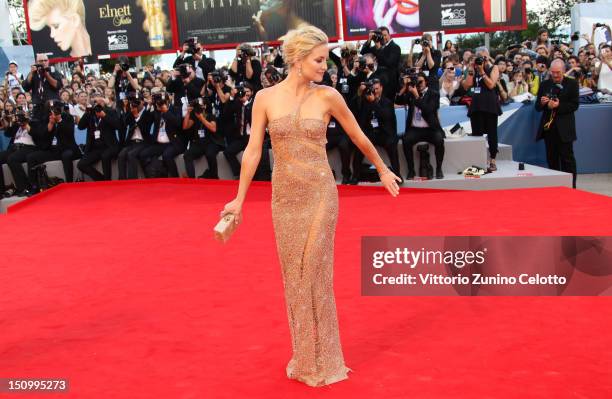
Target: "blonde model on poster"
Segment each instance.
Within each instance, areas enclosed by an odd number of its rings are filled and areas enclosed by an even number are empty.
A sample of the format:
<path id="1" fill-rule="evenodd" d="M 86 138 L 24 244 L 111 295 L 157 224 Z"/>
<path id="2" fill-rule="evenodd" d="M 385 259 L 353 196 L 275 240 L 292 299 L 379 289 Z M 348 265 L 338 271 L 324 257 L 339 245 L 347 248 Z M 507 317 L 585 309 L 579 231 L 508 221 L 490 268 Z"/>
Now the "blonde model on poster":
<path id="1" fill-rule="evenodd" d="M 34 31 L 40 31 L 47 25 L 50 29 L 50 36 L 62 51 L 68 51 L 70 48 L 70 57 L 77 57 L 87 56 L 92 54 L 90 36 L 86 28 L 85 17 L 85 6 L 83 0 L 30 0 L 28 4 L 28 12 L 30 25 L 30 29 Z"/>
<path id="2" fill-rule="evenodd" d="M 386 167 L 370 140 L 364 134 L 340 93 L 333 88 L 312 83 L 321 81 L 327 68 L 328 38 L 324 32 L 314 26 L 305 26 L 287 33 L 283 46 L 283 54 L 289 69 L 288 77 L 278 84 L 257 92 L 253 106 L 251 132 L 247 147 L 243 154 L 240 181 L 236 198 L 226 205 L 220 215 L 233 214 L 237 224 L 241 222 L 243 204 L 249 187 L 260 160 L 265 129 L 269 129 L 274 159 L 272 178 L 272 216 L 277 249 L 282 271 L 285 299 L 292 343 L 292 356 L 286 367 L 287 376 L 311 386 L 327 385 L 348 378 L 349 368 L 345 366 L 340 339 L 333 286 L 334 241 L 338 211 L 338 196 L 336 184 L 326 155 L 326 132 L 331 116 L 337 120 L 357 147 L 370 159 L 377 169 L 383 186 L 394 196 L 399 195 L 398 177 Z"/>

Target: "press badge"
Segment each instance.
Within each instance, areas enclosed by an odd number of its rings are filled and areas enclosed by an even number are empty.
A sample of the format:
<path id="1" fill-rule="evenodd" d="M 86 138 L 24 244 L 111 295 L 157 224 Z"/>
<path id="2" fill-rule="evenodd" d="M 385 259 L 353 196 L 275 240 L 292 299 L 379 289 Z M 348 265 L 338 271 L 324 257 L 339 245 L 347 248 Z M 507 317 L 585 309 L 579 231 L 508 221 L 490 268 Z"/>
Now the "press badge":
<path id="1" fill-rule="evenodd" d="M 96 139 L 100 139 L 101 134 L 100 130 L 95 130 L 94 133 L 94 138 Z"/>
<path id="2" fill-rule="evenodd" d="M 198 132 L 198 134 L 200 138 L 204 138 L 205 136 L 205 130 L 203 129 L 199 129 Z"/>
<path id="3" fill-rule="evenodd" d="M 379 126 L 377 118 L 373 118 L 371 121 L 371 126 L 374 128 L 378 128 Z"/>
<path id="4" fill-rule="evenodd" d="M 328 126 L 330 128 L 336 128 L 336 123 L 333 121 L 331 121 Z"/>
<path id="5" fill-rule="evenodd" d="M 57 137 L 53 137 L 52 143 L 51 145 L 53 146 L 57 146 L 58 142 Z"/>
<path id="6" fill-rule="evenodd" d="M 124 92 L 120 92 L 119 95 L 120 100 L 125 100 L 126 98 L 126 94 Z"/>
<path id="7" fill-rule="evenodd" d="M 474 94 L 480 94 L 481 92 L 481 88 L 479 87 L 475 87 L 474 90 Z"/>

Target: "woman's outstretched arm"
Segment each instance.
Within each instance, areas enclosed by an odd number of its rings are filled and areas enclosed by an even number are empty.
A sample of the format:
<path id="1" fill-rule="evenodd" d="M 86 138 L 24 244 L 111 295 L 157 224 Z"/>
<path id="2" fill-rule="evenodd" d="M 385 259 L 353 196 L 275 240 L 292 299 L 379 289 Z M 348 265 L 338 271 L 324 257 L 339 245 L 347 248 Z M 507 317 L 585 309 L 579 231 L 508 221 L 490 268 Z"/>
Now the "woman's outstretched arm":
<path id="1" fill-rule="evenodd" d="M 265 135 L 265 129 L 267 125 L 267 119 L 263 97 L 265 96 L 264 89 L 256 95 L 253 105 L 252 116 L 251 132 L 247 146 L 243 153 L 238 191 L 236 198 L 227 204 L 221 214 L 223 216 L 228 213 L 234 214 L 236 223 L 240 223 L 242 217 L 241 213 L 243 204 L 245 200 L 247 192 L 260 161 L 262 152 L 263 142 Z"/>
<path id="2" fill-rule="evenodd" d="M 399 194 L 399 186 L 397 182 L 401 182 L 400 178 L 387 168 L 377 151 L 375 147 L 363 132 L 341 94 L 336 90 L 325 90 L 328 94 L 328 98 L 330 105 L 330 113 L 341 125 L 351 140 L 358 148 L 375 166 L 380 176 L 381 181 L 384 187 L 389 191 L 391 195 L 396 196 Z"/>

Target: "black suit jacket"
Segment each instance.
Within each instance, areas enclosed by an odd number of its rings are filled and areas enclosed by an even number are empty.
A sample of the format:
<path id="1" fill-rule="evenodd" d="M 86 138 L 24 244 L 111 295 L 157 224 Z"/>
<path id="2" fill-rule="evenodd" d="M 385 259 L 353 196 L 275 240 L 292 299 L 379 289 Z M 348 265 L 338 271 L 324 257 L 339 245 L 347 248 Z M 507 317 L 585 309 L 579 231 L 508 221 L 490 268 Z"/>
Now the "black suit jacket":
<path id="1" fill-rule="evenodd" d="M 546 96 L 554 92 L 558 92 L 559 104 L 554 117 L 553 130 L 556 128 L 563 142 L 571 142 L 576 140 L 576 135 L 575 112 L 579 106 L 579 86 L 575 79 L 564 77 L 559 87 L 550 79 L 543 82 L 540 85 L 537 98 L 535 105 L 536 111 L 543 112 L 538 131 L 536 141 L 541 140 L 544 136 L 544 126 L 550 119 L 552 112 L 547 106 L 542 106 L 540 101 L 542 96 Z"/>
<path id="2" fill-rule="evenodd" d="M 98 127 L 101 133 L 100 137 L 102 141 L 107 148 L 113 148 L 118 149 L 119 145 L 117 137 L 116 131 L 120 129 L 120 121 L 116 111 L 106 106 L 104 109 L 106 116 L 100 120 Z M 95 134 L 97 117 L 93 111 L 87 111 L 80 120 L 78 126 L 79 129 L 87 129 L 85 152 L 86 153 L 92 149 L 95 142 Z"/>
<path id="3" fill-rule="evenodd" d="M 395 73 L 397 73 L 399 66 L 401 55 L 401 50 L 399 46 L 394 41 L 390 41 L 385 47 L 378 49 L 374 46 L 370 46 L 366 43 L 361 49 L 361 54 L 363 55 L 369 53 L 375 54 L 379 66 L 382 66 Z"/>
<path id="4" fill-rule="evenodd" d="M 123 146 L 129 145 L 137 126 L 139 129 L 145 143 L 149 143 L 152 141 L 151 136 L 151 128 L 154 122 L 154 115 L 152 111 L 148 110 L 148 105 L 144 110 L 140 119 L 136 123 L 136 119 L 131 112 L 125 114 L 124 127 L 120 133 L 120 145 Z"/>
<path id="5" fill-rule="evenodd" d="M 186 145 L 186 138 L 181 137 L 182 126 L 180 119 L 174 111 L 171 109 L 165 113 L 155 112 L 154 119 L 154 126 L 152 138 L 151 138 L 153 143 L 156 143 L 158 138 L 160 127 L 162 118 L 165 122 L 165 127 L 166 133 L 170 141 L 174 143 L 178 142 L 181 144 Z"/>
<path id="6" fill-rule="evenodd" d="M 382 133 L 387 140 L 393 140 L 397 139 L 397 123 L 394 106 L 393 102 L 384 96 L 379 99 L 381 100 L 371 103 L 360 97 L 355 98 L 356 103 L 355 108 L 358 114 L 357 120 L 364 133 L 371 137 L 377 132 L 380 134 Z M 374 116 L 378 122 L 378 129 L 372 127 L 372 120 Z"/>
<path id="7" fill-rule="evenodd" d="M 173 78 L 168 81 L 166 88 L 168 92 L 174 94 L 174 106 L 181 108 L 182 106 L 182 97 L 186 96 L 189 101 L 193 100 L 199 97 L 203 86 L 205 85 L 205 81 L 199 78 L 195 78 L 185 85 L 181 78 Z"/>
<path id="8" fill-rule="evenodd" d="M 414 96 L 408 92 L 401 95 L 397 95 L 395 102 L 400 105 L 408 105 L 408 110 L 406 122 L 406 130 L 411 127 L 412 121 L 416 106 L 420 109 L 423 118 L 432 129 L 441 131 L 444 135 L 438 115 L 438 111 L 440 104 L 440 96 L 438 91 L 434 89 L 428 88 L 427 92 L 419 98 L 414 98 Z"/>
<path id="9" fill-rule="evenodd" d="M 57 139 L 57 145 L 62 151 L 70 149 L 74 151 L 80 152 L 76 143 L 75 138 L 75 133 L 74 129 L 75 125 L 73 116 L 68 113 L 62 113 L 62 120 L 54 125 L 53 131 L 49 133 L 50 138 L 49 145 L 50 146 L 55 136 Z"/>

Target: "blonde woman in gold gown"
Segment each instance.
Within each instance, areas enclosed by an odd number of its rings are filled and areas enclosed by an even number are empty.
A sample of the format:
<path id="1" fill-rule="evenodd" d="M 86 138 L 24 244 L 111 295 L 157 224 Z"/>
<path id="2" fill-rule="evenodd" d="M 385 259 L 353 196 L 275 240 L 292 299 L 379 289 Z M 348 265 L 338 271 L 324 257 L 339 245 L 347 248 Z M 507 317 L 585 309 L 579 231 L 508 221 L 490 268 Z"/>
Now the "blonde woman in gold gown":
<path id="1" fill-rule="evenodd" d="M 286 368 L 287 376 L 311 386 L 322 386 L 346 379 L 349 368 L 345 366 L 340 340 L 333 287 L 333 268 L 334 240 L 338 211 L 338 197 L 336 185 L 326 154 L 326 130 L 331 116 L 338 121 L 358 148 L 370 159 L 377 169 L 383 186 L 394 197 L 399 195 L 399 178 L 386 167 L 373 145 L 362 131 L 340 93 L 329 87 L 311 83 L 321 81 L 327 68 L 328 39 L 324 32 L 314 26 L 305 26 L 288 33 L 283 44 L 283 54 L 290 71 L 285 81 L 257 93 L 253 106 L 251 135 L 243 156 L 237 197 L 226 205 L 220 215 L 233 213 L 238 224 L 242 221 L 242 208 L 248 189 L 260 160 L 265 129 L 268 127 L 273 149 L 274 165 L 272 176 L 272 215 L 278 254 L 281 266 L 293 354 Z"/>

